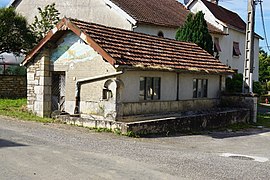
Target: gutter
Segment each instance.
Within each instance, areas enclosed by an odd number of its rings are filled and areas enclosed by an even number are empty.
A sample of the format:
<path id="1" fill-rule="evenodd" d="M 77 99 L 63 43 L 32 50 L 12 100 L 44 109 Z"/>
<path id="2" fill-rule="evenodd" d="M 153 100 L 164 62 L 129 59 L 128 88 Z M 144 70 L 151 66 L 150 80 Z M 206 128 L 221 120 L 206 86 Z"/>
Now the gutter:
<path id="1" fill-rule="evenodd" d="M 76 81 L 75 94 L 75 105 L 74 114 L 79 114 L 80 110 L 79 104 L 80 100 L 80 95 L 81 85 L 84 84 L 93 82 L 109 78 L 114 77 L 118 75 L 123 74 L 123 71 L 121 71 L 117 72 L 103 75 L 100 75 L 88 78 L 80 79 Z"/>

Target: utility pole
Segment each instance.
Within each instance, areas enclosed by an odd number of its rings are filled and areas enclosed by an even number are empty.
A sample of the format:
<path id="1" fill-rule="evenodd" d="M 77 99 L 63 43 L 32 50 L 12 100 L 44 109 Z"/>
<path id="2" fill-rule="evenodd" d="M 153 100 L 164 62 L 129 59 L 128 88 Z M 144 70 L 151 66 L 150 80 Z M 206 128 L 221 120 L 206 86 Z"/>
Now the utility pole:
<path id="1" fill-rule="evenodd" d="M 248 0 L 248 12 L 246 30 L 246 34 L 245 53 L 244 74 L 243 77 L 243 87 L 242 89 L 243 93 L 253 93 L 253 81 L 254 61 L 254 37 L 255 17 L 255 8 L 257 4 L 258 3 L 263 1 L 261 0 Z"/>

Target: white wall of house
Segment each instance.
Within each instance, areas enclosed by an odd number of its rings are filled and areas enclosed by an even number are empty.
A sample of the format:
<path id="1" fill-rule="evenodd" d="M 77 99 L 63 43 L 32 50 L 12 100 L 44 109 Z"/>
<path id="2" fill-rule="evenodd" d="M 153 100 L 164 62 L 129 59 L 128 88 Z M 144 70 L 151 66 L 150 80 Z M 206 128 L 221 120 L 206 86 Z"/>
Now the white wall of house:
<path id="1" fill-rule="evenodd" d="M 83 42 L 78 36 L 70 32 L 61 38 L 58 45 L 55 49 L 51 51 L 50 59 L 52 64 L 53 64 L 52 71 L 57 72 L 65 72 L 65 77 L 66 81 L 65 90 L 66 94 L 65 95 L 65 111 L 72 114 L 74 113 L 75 103 L 76 85 L 76 81 L 83 79 L 96 77 L 116 72 L 115 68 L 109 63 L 105 60 L 92 48 L 88 45 Z M 103 80 L 99 80 L 91 83 L 86 83 L 81 86 L 80 97 L 80 112 L 87 114 L 103 115 L 105 109 L 106 109 L 103 98 L 103 93 L 104 85 L 107 79 Z M 113 97 L 117 97 L 115 93 Z"/>
<path id="2" fill-rule="evenodd" d="M 34 21 L 34 16 L 39 14 L 37 8 L 40 7 L 43 9 L 47 5 L 54 3 L 56 4 L 56 9 L 58 9 L 60 13 L 61 18 L 65 16 L 68 17 L 75 18 L 89 22 L 92 22 L 108 26 L 122 28 L 122 29 L 133 30 L 130 22 L 116 10 L 106 5 L 105 0 L 89 0 L 85 1 L 77 0 L 56 0 L 58 1 L 52 0 L 36 1 L 30 0 L 22 0 L 18 5 L 15 10 L 27 18 L 28 22 L 31 23 Z"/>
<path id="3" fill-rule="evenodd" d="M 175 39 L 176 31 L 177 33 L 177 28 L 173 27 L 169 27 L 153 25 L 143 24 L 136 24 L 138 25 L 134 27 L 133 31 L 136 32 L 145 33 L 151 35 L 158 36 L 158 33 L 161 32 L 162 32 L 165 38 Z"/>
<path id="4" fill-rule="evenodd" d="M 192 13 L 196 13 L 200 11 L 202 11 L 203 12 L 205 16 L 204 16 L 207 21 L 211 24 L 218 28 L 219 29 L 223 31 L 225 30 L 223 24 L 222 26 L 222 22 L 221 22 L 217 19 L 215 17 L 208 9 L 201 0 L 197 0 L 199 1 L 195 1 L 197 2 L 195 3 L 190 4 L 189 9 Z"/>
<path id="5" fill-rule="evenodd" d="M 205 15 L 205 19 L 210 23 L 216 27 L 220 29 L 225 33 L 229 34 L 224 36 L 212 34 L 213 39 L 213 41 L 215 37 L 219 37 L 219 42 L 222 52 L 220 52 L 220 61 L 234 69 L 238 71 L 238 73 L 244 73 L 245 50 L 245 33 L 235 29 L 229 28 L 219 20 L 215 18 L 215 17 L 208 9 L 204 4 L 204 3 L 199 0 L 194 3 L 192 3 L 189 7 L 191 12 L 195 13 L 199 11 L 202 11 Z M 254 70 L 253 79 L 254 81 L 258 81 L 259 59 L 259 38 L 255 37 L 254 48 Z M 239 42 L 239 46 L 241 54 L 240 56 L 233 56 L 233 42 Z"/>
<path id="6" fill-rule="evenodd" d="M 161 77 L 161 86 L 160 90 L 161 92 L 159 101 L 175 101 L 177 98 L 177 73 L 173 72 L 151 71 L 125 71 L 119 78 L 123 83 L 123 87 L 120 93 L 120 102 L 142 102 L 144 101 L 139 99 L 140 87 L 140 77 Z M 185 74 L 179 73 L 179 100 L 188 100 L 193 99 L 193 79 L 208 79 L 208 98 L 218 98 L 220 90 L 220 75 L 211 75 L 189 74 Z"/>

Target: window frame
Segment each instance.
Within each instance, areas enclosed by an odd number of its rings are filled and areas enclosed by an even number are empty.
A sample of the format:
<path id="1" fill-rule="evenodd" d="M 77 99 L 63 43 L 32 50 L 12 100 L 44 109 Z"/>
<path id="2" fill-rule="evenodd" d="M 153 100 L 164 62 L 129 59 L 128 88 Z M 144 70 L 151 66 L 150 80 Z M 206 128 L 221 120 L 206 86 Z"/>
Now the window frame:
<path id="1" fill-rule="evenodd" d="M 194 78 L 193 81 L 193 98 L 208 98 L 208 79 L 198 79 Z"/>
<path id="2" fill-rule="evenodd" d="M 149 101 L 156 100 L 160 100 L 161 96 L 161 77 L 140 77 L 140 89 L 139 98 L 140 100 Z"/>
<path id="3" fill-rule="evenodd" d="M 232 51 L 233 55 L 233 56 L 238 57 L 241 55 L 240 46 L 239 42 L 233 41 L 233 53 Z"/>

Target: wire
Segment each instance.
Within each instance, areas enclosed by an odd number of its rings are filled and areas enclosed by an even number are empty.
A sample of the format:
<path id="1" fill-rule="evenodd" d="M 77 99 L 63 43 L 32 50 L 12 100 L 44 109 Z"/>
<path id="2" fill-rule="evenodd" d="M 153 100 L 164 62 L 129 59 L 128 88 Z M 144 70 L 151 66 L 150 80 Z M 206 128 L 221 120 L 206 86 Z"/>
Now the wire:
<path id="1" fill-rule="evenodd" d="M 260 5 L 261 15 L 262 23 L 264 34 L 266 46 L 268 50 L 269 51 L 270 51 L 270 47 L 268 43 L 268 39 L 267 38 L 265 25 L 263 11 L 262 5 L 262 1 L 259 1 Z"/>

